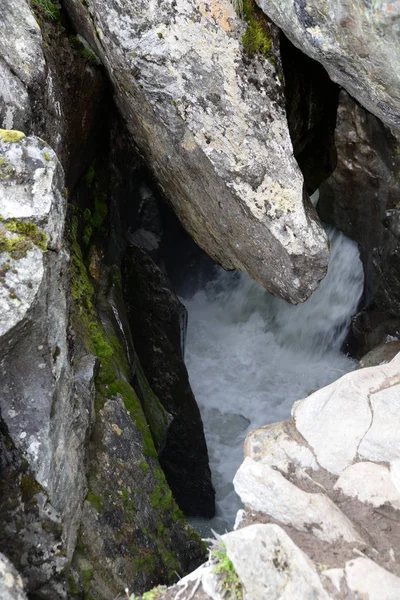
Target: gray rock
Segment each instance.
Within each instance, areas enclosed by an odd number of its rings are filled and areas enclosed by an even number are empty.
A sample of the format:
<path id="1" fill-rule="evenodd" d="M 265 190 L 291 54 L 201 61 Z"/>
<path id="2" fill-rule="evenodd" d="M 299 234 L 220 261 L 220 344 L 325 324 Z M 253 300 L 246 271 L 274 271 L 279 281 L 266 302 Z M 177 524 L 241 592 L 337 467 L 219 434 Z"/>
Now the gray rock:
<path id="1" fill-rule="evenodd" d="M 396 223 L 400 213 L 399 204 L 400 154 L 399 142 L 381 122 L 359 105 L 347 93 L 341 92 L 335 136 L 337 151 L 337 167 L 333 174 L 321 187 L 318 209 L 322 220 L 332 223 L 350 237 L 358 242 L 365 273 L 365 302 L 383 311 L 396 316 L 400 314 L 400 243 L 397 234 Z"/>
<path id="2" fill-rule="evenodd" d="M 328 2 L 320 0 L 256 0 L 258 4 L 274 23 L 280 27 L 291 41 L 306 54 L 323 64 L 332 80 L 343 87 L 366 108 L 395 130 L 400 129 L 400 79 L 398 65 L 400 61 L 400 52 L 398 42 L 398 23 L 399 11 L 397 5 L 379 2 L 349 2 L 342 0 Z"/>
<path id="3" fill-rule="evenodd" d="M 164 408 L 172 417 L 160 448 L 159 458 L 174 496 L 186 514 L 210 517 L 215 513 L 214 493 L 208 461 L 208 455 L 200 413 L 191 389 L 185 364 L 183 358 L 183 339 L 186 320 L 186 310 L 172 291 L 167 278 L 143 250 L 135 246 L 130 246 L 127 251 L 123 267 L 123 291 L 129 322 L 137 353 L 149 384 Z M 151 423 L 151 416 L 145 406 L 148 422 Z"/>
<path id="4" fill-rule="evenodd" d="M 400 341 L 390 341 L 375 348 L 362 357 L 359 363 L 359 368 L 363 368 L 385 364 L 391 361 L 400 351 Z"/>
<path id="5" fill-rule="evenodd" d="M 0 552 L 0 595 L 3 600 L 26 600 L 26 595 L 24 591 L 22 579 L 10 561 Z"/>
<path id="6" fill-rule="evenodd" d="M 20 129 L 25 131 L 32 118 L 31 103 L 29 93 L 43 85 L 45 80 L 45 62 L 42 50 L 42 38 L 40 29 L 27 2 L 19 0 L 5 0 L 2 4 L 0 20 L 0 127 L 7 129 Z"/>
<path id="7" fill-rule="evenodd" d="M 18 451 L 24 454 L 36 484 L 43 488 L 62 521 L 62 537 L 69 559 L 74 548 L 83 500 L 86 494 L 86 444 L 89 431 L 92 408 L 93 358 L 75 357 L 75 368 L 71 368 L 67 336 L 69 305 L 69 256 L 63 246 L 66 200 L 62 193 L 64 186 L 63 171 L 52 149 L 37 138 L 27 138 L 15 133 L 2 131 L 0 135 L 0 154 L 3 167 L 7 166 L 7 176 L 0 179 L 1 248 L 0 261 L 1 266 L 0 295 L 2 306 L 0 325 L 0 344 L 1 372 L 0 407 L 11 438 Z M 4 141 L 13 137 L 20 140 L 13 143 Z"/>
<path id="8" fill-rule="evenodd" d="M 179 0 L 173 3 L 157 1 L 155 5 L 142 1 L 133 8 L 130 3 L 88 2 L 83 4 L 77 0 L 68 0 L 65 5 L 77 29 L 90 43 L 102 60 L 115 87 L 118 105 L 135 140 L 186 229 L 210 256 L 227 268 L 238 268 L 250 274 L 274 293 L 296 302 L 305 300 L 315 288 L 325 272 L 328 256 L 326 238 L 308 202 L 303 203 L 303 179 L 293 155 L 286 119 L 284 97 L 276 69 L 267 58 L 257 55 L 250 60 L 244 53 L 240 41 L 245 27 L 228 0 L 224 0 L 217 6 L 209 0 L 199 5 L 192 0 Z"/>

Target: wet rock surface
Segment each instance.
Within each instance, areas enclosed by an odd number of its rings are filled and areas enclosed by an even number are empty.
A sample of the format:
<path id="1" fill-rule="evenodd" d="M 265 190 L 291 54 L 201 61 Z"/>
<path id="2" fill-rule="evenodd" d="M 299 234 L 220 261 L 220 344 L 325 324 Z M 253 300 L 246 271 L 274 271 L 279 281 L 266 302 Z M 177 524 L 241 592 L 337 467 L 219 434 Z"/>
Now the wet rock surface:
<path id="1" fill-rule="evenodd" d="M 302 0 L 256 0 L 260 7 L 297 47 L 310 57 L 320 62 L 326 69 L 331 79 L 340 85 L 366 108 L 394 130 L 400 129 L 400 80 L 398 66 L 400 59 L 397 25 L 399 10 L 397 5 L 378 2 L 356 2 L 350 3 L 345 0 L 338 0 L 328 3 L 323 0 L 310 0 L 306 3 Z"/>
<path id="2" fill-rule="evenodd" d="M 152 389 L 167 412 L 172 416 L 159 453 L 160 461 L 175 497 L 185 514 L 211 517 L 214 513 L 214 494 L 208 462 L 208 455 L 200 413 L 189 384 L 188 375 L 183 359 L 183 342 L 187 316 L 186 310 L 172 291 L 167 278 L 143 250 L 135 246 L 131 246 L 127 249 L 123 271 L 123 288 L 128 318 L 136 349 L 145 374 Z"/>
<path id="3" fill-rule="evenodd" d="M 217 5 L 207 0 L 198 5 L 192 1 L 180 0 L 176 3 L 157 2 L 154 6 L 142 1 L 136 5 L 87 3 L 70 0 L 65 5 L 77 30 L 89 41 L 104 63 L 115 88 L 118 105 L 136 142 L 171 204 L 189 233 L 216 261 L 228 268 L 236 267 L 247 272 L 273 292 L 295 302 L 305 300 L 324 275 L 328 256 L 325 236 L 308 204 L 303 205 L 303 179 L 294 159 L 287 125 L 282 87 L 274 65 L 265 57 L 256 54 L 251 60 L 244 54 L 240 41 L 245 28 L 228 0 Z"/>
<path id="4" fill-rule="evenodd" d="M 337 151 L 337 168 L 329 179 L 322 185 L 318 209 L 322 220 L 332 223 L 360 245 L 360 252 L 364 265 L 366 279 L 365 302 L 371 309 L 377 309 L 395 316 L 400 315 L 400 300 L 399 275 L 400 271 L 399 248 L 399 232 L 396 224 L 399 218 L 399 188 L 398 184 L 400 171 L 399 142 L 381 122 L 358 104 L 346 92 L 341 92 L 335 136 Z"/>

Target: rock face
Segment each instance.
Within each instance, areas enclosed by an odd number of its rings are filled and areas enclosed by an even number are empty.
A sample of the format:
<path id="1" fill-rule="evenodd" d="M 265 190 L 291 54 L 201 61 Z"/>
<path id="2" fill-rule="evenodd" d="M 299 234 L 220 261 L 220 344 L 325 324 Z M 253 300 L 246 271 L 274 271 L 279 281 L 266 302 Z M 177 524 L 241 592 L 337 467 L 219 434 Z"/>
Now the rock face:
<path id="1" fill-rule="evenodd" d="M 360 254 L 364 264 L 366 285 L 365 302 L 371 307 L 396 316 L 400 315 L 400 296 L 399 277 L 400 273 L 399 242 L 399 191 L 400 163 L 399 142 L 379 120 L 360 106 L 345 92 L 341 92 L 335 136 L 337 151 L 337 167 L 333 174 L 322 186 L 318 208 L 320 215 L 323 220 L 334 224 L 349 237 L 357 241 L 360 247 Z"/>
<path id="2" fill-rule="evenodd" d="M 51 511 L 59 513 L 56 529 L 61 537 L 64 551 L 70 559 L 75 544 L 82 503 L 87 491 L 85 451 L 89 429 L 92 398 L 81 388 L 90 387 L 94 361 L 88 365 L 77 360 L 73 370 L 70 365 L 67 338 L 68 310 L 68 255 L 63 246 L 66 201 L 61 192 L 63 188 L 63 171 L 52 149 L 37 138 L 27 138 L 19 132 L 0 130 L 0 262 L 1 266 L 0 291 L 1 306 L 0 337 L 1 378 L 0 407 L 12 444 L 25 459 L 14 470 L 14 478 L 26 477 L 22 464 L 29 464 L 30 495 L 41 492 L 40 510 L 45 511 L 48 497 L 52 505 Z M 11 518 L 6 508 L 0 517 L 8 523 L 23 523 L 24 519 Z M 65 559 L 54 572 L 49 564 L 47 578 L 53 577 L 64 565 Z M 35 589 L 29 574 L 24 573 L 30 583 L 30 589 Z M 45 555 L 54 544 L 44 544 Z M 15 551 L 16 558 L 21 559 L 24 553 Z M 24 512 L 15 501 L 15 509 Z M 24 540 L 22 531 L 17 539 Z M 13 546 L 8 543 L 9 550 L 13 553 Z M 74 397 L 79 392 L 79 403 Z M 44 584 L 42 573 L 40 583 Z"/>
<path id="3" fill-rule="evenodd" d="M 366 108 L 394 130 L 400 129 L 400 77 L 398 67 L 400 60 L 400 52 L 398 44 L 398 26 L 399 8 L 397 4 L 339 0 L 327 3 L 323 0 L 256 0 L 260 7 L 297 47 L 312 58 L 322 63 L 332 80 L 343 87 Z"/>
<path id="4" fill-rule="evenodd" d="M 399 353 L 390 363 L 353 372 L 295 404 L 291 421 L 267 426 L 250 434 L 246 441 L 245 451 L 246 457 L 235 478 L 235 488 L 246 506 L 239 527 L 255 522 L 278 523 L 317 566 L 318 575 L 325 591 L 315 597 L 346 598 L 355 596 L 369 598 L 395 598 L 400 589 L 398 512 L 400 508 L 398 421 L 397 409 L 400 398 Z M 381 590 L 372 583 L 373 577 L 381 578 Z"/>
<path id="5" fill-rule="evenodd" d="M 292 147 L 286 121 L 282 88 L 274 66 L 265 56 L 257 55 L 250 60 L 244 53 L 240 40 L 245 27 L 228 0 L 219 2 L 182 0 L 172 3 L 139 1 L 133 8 L 130 2 L 88 2 L 84 5 L 78 0 L 68 0 L 65 5 L 76 28 L 91 44 L 103 61 L 115 88 L 119 107 L 135 140 L 186 229 L 210 256 L 227 268 L 238 268 L 248 273 L 274 293 L 296 302 L 306 299 L 324 275 L 328 256 L 325 236 L 308 203 L 303 203 L 303 179 L 292 154 Z"/>
<path id="6" fill-rule="evenodd" d="M 22 579 L 15 569 L 11 562 L 2 554 L 0 552 L 0 593 L 3 600 L 26 600 L 26 596 L 23 587 Z"/>
<path id="7" fill-rule="evenodd" d="M 214 491 L 211 481 L 211 475 L 208 463 L 208 455 L 200 413 L 191 389 L 189 383 L 187 370 L 183 360 L 183 339 L 187 316 L 186 310 L 171 290 L 167 278 L 142 249 L 134 245 L 128 248 L 124 263 L 123 278 L 124 296 L 131 330 L 140 361 L 152 389 L 167 412 L 172 417 L 162 441 L 159 453 L 160 461 L 175 497 L 185 514 L 212 517 L 214 513 Z"/>

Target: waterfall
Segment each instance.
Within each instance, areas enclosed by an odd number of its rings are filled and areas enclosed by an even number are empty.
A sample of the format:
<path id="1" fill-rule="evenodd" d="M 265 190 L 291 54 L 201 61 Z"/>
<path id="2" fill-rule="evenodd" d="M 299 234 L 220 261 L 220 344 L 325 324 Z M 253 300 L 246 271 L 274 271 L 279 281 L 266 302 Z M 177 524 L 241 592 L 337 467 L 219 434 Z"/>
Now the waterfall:
<path id="1" fill-rule="evenodd" d="M 293 402 L 330 383 L 355 367 L 355 362 L 340 352 L 346 337 L 351 317 L 355 312 L 363 290 L 363 270 L 356 244 L 334 229 L 328 229 L 331 251 L 328 273 L 317 290 L 306 303 L 294 306 L 272 296 L 250 278 L 238 272 L 227 272 L 216 266 L 210 281 L 197 291 L 185 294 L 185 289 L 181 290 L 181 297 L 188 311 L 188 323 L 185 357 L 191 384 L 202 414 L 216 494 L 217 516 L 210 521 L 194 519 L 193 524 L 203 535 L 208 536 L 211 528 L 220 533 L 232 528 L 240 502 L 234 491 L 232 481 L 235 473 L 243 459 L 243 443 L 247 433 L 263 425 L 289 418 Z"/>

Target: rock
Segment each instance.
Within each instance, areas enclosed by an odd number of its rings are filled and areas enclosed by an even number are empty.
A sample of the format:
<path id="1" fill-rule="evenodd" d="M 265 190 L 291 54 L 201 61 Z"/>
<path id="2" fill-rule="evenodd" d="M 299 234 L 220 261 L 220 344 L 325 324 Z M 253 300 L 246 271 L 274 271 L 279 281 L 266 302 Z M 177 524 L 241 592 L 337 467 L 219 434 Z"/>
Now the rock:
<path id="1" fill-rule="evenodd" d="M 2 83 L 0 89 L 0 127 L 7 129 L 19 129 L 26 131 L 31 122 L 32 116 L 32 108 L 29 95 L 42 86 L 45 80 L 45 62 L 42 49 L 42 38 L 39 26 L 35 20 L 28 3 L 20 0 L 7 0 L 3 3 L 0 18 L 0 79 Z"/>
<path id="2" fill-rule="evenodd" d="M 289 481 L 278 471 L 265 464 L 246 458 L 236 474 L 234 480 L 235 489 L 244 504 L 254 511 L 268 514 L 277 522 L 289 525 L 301 531 L 311 531 L 317 538 L 331 543 L 342 538 L 348 542 L 360 542 L 361 540 L 351 523 L 329 499 L 326 495 L 319 493 L 308 493 L 298 488 Z"/>
<path id="3" fill-rule="evenodd" d="M 334 489 L 340 489 L 348 496 L 357 498 L 362 502 L 371 504 L 376 507 L 382 506 L 386 503 L 391 504 L 395 509 L 400 509 L 400 493 L 395 487 L 391 478 L 389 469 L 385 466 L 370 462 L 359 462 L 345 469 L 335 484 Z"/>
<path id="4" fill-rule="evenodd" d="M 298 48 L 324 66 L 332 80 L 341 86 L 368 110 L 394 129 L 400 129 L 400 81 L 397 66 L 400 60 L 400 53 L 397 41 L 397 29 L 398 7 L 391 4 L 369 4 L 349 3 L 344 0 L 339 0 L 333 4 L 327 4 L 321 0 L 310 0 L 306 3 L 289 0 L 256 0 L 259 6 Z"/>
<path id="5" fill-rule="evenodd" d="M 1 249 L 0 294 L 2 308 L 0 322 L 0 347 L 1 369 L 0 408 L 12 442 L 18 452 L 22 452 L 32 474 L 33 485 L 42 488 L 44 496 L 58 514 L 63 550 L 70 559 L 75 545 L 83 500 L 86 494 L 86 444 L 89 436 L 93 397 L 92 385 L 94 360 L 84 355 L 74 357 L 74 368 L 70 363 L 70 350 L 67 339 L 69 304 L 69 256 L 63 246 L 66 200 L 62 193 L 65 187 L 62 168 L 52 149 L 39 139 L 14 132 L 2 132 L 0 136 L 0 158 L 4 176 L 0 180 Z M 14 561 L 16 565 L 28 551 L 21 536 L 21 546 Z M 43 555 L 53 552 L 52 545 L 43 543 Z M 41 585 L 48 572 L 42 568 Z M 15 528 L 16 519 L 9 519 Z M 33 583 L 26 588 L 30 593 Z M 43 499 L 43 511 L 47 510 Z M 52 569 L 50 560 L 48 570 Z"/>
<path id="6" fill-rule="evenodd" d="M 400 351 L 400 341 L 391 341 L 375 348 L 362 357 L 359 363 L 359 368 L 363 368 L 385 364 L 391 361 Z"/>
<path id="7" fill-rule="evenodd" d="M 106 402 L 98 413 L 91 446 L 91 459 L 89 481 L 90 490 L 85 503 L 82 520 L 81 533 L 73 564 L 80 574 L 84 594 L 107 600 L 121 593 L 127 587 L 137 594 L 160 582 L 166 583 L 176 578 L 176 573 L 183 574 L 196 567 L 205 558 L 201 541 L 184 519 L 173 498 L 155 456 L 150 453 L 150 442 L 145 438 L 150 435 L 147 425 L 140 427 L 145 421 L 139 401 L 132 389 L 129 404 L 124 391 L 124 400 L 119 393 Z M 136 423 L 131 419 L 136 413 Z"/>
<path id="8" fill-rule="evenodd" d="M 24 591 L 22 579 L 10 561 L 0 552 L 0 595 L 3 600 L 26 600 L 26 595 Z"/>
<path id="9" fill-rule="evenodd" d="M 183 351 L 182 344 L 186 319 L 186 310 L 171 290 L 167 278 L 144 251 L 132 245 L 127 251 L 123 271 L 123 289 L 128 318 L 136 351 L 150 386 L 164 408 L 172 417 L 172 421 L 169 425 L 159 453 L 160 462 L 176 500 L 183 511 L 189 515 L 199 515 L 210 517 L 214 514 L 214 494 L 208 462 L 208 455 L 200 413 L 189 384 L 188 375 L 183 359 Z"/>
<path id="10" fill-rule="evenodd" d="M 276 69 L 266 57 L 257 55 L 250 59 L 244 54 L 240 41 L 245 28 L 229 0 L 223 0 L 217 7 L 209 0 L 198 5 L 192 0 L 181 0 L 167 5 L 159 0 L 154 6 L 141 1 L 132 12 L 130 4 L 88 2 L 84 5 L 78 0 L 68 0 L 65 5 L 76 28 L 91 45 L 104 63 L 115 88 L 118 105 L 136 142 L 186 229 L 207 253 L 226 268 L 238 268 L 248 273 L 273 292 L 293 302 L 303 301 L 309 296 L 325 273 L 328 256 L 326 238 L 308 202 L 303 203 L 303 179 L 292 154 L 292 147 L 286 121 L 285 102 Z"/>
<path id="11" fill-rule="evenodd" d="M 365 305 L 397 317 L 400 313 L 400 295 L 399 276 L 400 272 L 399 247 L 399 236 L 395 224 L 399 214 L 399 191 L 400 163 L 399 142 L 381 122 L 358 105 L 350 96 L 341 91 L 335 135 L 337 151 L 337 167 L 332 176 L 321 186 L 318 210 L 322 220 L 333 224 L 358 243 L 365 273 Z"/>
<path id="12" fill-rule="evenodd" d="M 306 553 L 327 597 L 339 600 L 356 597 L 374 599 L 397 597 L 399 588 L 400 527 L 398 517 L 400 506 L 400 460 L 398 434 L 399 370 L 400 353 L 389 363 L 354 371 L 295 404 L 291 421 L 269 425 L 249 434 L 245 446 L 246 457 L 234 479 L 235 488 L 245 505 L 237 524 L 239 533 L 258 523 L 279 524 L 299 550 Z M 242 557 L 250 556 L 250 552 L 238 543 L 236 553 Z M 260 568 L 252 575 L 256 586 L 264 576 Z M 273 581 L 273 567 L 268 568 L 265 575 L 268 581 Z M 278 548 L 285 547 L 281 539 Z"/>
<path id="13" fill-rule="evenodd" d="M 288 123 L 294 154 L 304 177 L 308 193 L 312 194 L 332 173 L 336 166 L 336 153 L 334 136 L 339 93 L 339 87 L 331 81 L 325 69 L 318 63 L 301 52 L 281 33 L 281 41 L 280 46 L 285 82 L 285 91 Z"/>
<path id="14" fill-rule="evenodd" d="M 290 600 L 295 597 L 307 600 L 328 600 L 328 596 L 323 588 L 315 566 L 309 558 L 297 547 L 286 533 L 278 525 L 268 525 L 256 524 L 222 536 L 223 542 L 226 546 L 226 551 L 241 581 L 244 591 L 244 600 L 263 600 L 267 598 L 273 600 Z"/>

